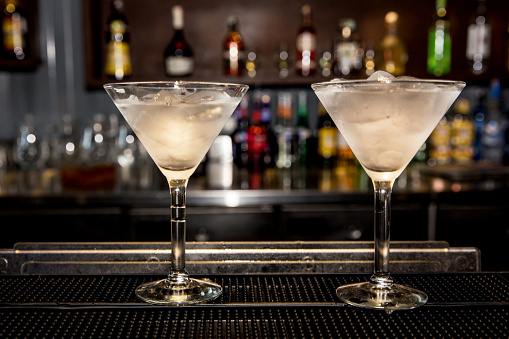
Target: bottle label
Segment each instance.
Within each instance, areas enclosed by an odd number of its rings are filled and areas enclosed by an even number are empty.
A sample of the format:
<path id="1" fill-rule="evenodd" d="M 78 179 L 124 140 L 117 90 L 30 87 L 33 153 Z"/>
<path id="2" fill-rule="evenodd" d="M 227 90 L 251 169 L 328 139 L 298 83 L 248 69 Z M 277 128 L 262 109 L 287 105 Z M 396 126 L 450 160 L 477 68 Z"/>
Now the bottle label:
<path id="1" fill-rule="evenodd" d="M 337 149 L 337 132 L 336 128 L 328 127 L 330 128 L 321 128 L 318 133 L 318 154 L 324 157 L 328 158 L 332 156 L 336 155 Z"/>
<path id="2" fill-rule="evenodd" d="M 107 48 L 107 52 L 105 72 L 107 75 L 114 76 L 119 80 L 126 76 L 131 75 L 132 71 L 130 56 L 130 48 L 128 43 L 118 41 L 112 42 L 114 41 L 108 43 Z"/>
<path id="3" fill-rule="evenodd" d="M 342 74 L 347 75 L 354 69 L 355 65 L 356 58 L 356 54 L 358 46 L 356 42 L 341 42 L 336 45 L 336 51 L 335 49 L 336 56 L 336 60 L 338 64 L 339 70 Z"/>
<path id="4" fill-rule="evenodd" d="M 268 145 L 268 135 L 266 131 L 260 126 L 250 126 L 248 130 L 247 137 L 248 149 L 248 153 L 255 155 L 261 155 L 266 149 Z"/>
<path id="5" fill-rule="evenodd" d="M 302 32 L 297 38 L 296 42 L 296 46 L 298 51 L 302 51 L 306 50 L 313 51 L 316 49 L 316 36 L 313 34 L 309 32 Z"/>
<path id="6" fill-rule="evenodd" d="M 472 24 L 468 27 L 467 42 L 467 48 L 466 55 L 469 60 L 473 60 L 475 55 L 480 55 L 484 58 L 488 58 L 490 56 L 491 30 L 491 26 L 488 24 Z"/>
<path id="7" fill-rule="evenodd" d="M 9 51 L 16 52 L 15 49 L 19 48 L 23 49 L 25 46 L 25 42 L 23 36 L 27 30 L 26 28 L 27 26 L 25 17 L 21 17 L 17 20 L 10 18 L 4 18 L 2 22 L 2 29 L 4 45 L 4 50 Z"/>
<path id="8" fill-rule="evenodd" d="M 166 67 L 166 71 L 167 75 L 172 76 L 180 76 L 189 75 L 193 73 L 194 62 L 193 58 L 180 56 L 181 57 L 175 56 L 170 56 L 165 59 Z"/>

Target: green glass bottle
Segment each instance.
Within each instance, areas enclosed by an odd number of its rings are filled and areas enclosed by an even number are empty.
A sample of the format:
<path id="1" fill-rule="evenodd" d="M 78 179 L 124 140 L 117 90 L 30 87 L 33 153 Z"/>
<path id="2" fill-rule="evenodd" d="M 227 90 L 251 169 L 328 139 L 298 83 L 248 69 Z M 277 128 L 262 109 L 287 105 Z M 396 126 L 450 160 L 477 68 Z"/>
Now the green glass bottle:
<path id="1" fill-rule="evenodd" d="M 433 18 L 433 25 L 430 27 L 428 37 L 428 48 L 427 69 L 429 73 L 438 77 L 449 73 L 451 69 L 451 46 L 450 23 L 447 16 L 446 4 L 446 0 L 436 0 L 436 12 Z"/>

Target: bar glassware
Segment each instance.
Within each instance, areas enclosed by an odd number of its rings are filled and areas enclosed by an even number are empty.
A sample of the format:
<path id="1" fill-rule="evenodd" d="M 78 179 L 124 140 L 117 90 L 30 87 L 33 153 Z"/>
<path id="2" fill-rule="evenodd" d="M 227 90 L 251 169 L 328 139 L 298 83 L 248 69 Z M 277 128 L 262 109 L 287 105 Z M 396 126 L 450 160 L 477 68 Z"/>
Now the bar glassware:
<path id="1" fill-rule="evenodd" d="M 168 278 L 143 284 L 136 289 L 136 296 L 147 302 L 156 304 L 177 305 L 194 304 L 216 299 L 222 292 L 221 286 L 210 281 L 191 278 L 185 268 L 186 197 L 186 188 L 190 177 L 199 164 L 248 89 L 246 85 L 215 83 L 175 81 L 177 82 L 146 82 L 105 84 L 104 88 L 168 181 L 171 198 L 171 268 Z"/>
<path id="2" fill-rule="evenodd" d="M 390 224 L 391 196 L 394 181 L 403 171 L 465 86 L 465 83 L 457 81 L 423 80 L 407 77 L 395 78 L 386 72 L 378 72 L 367 80 L 333 80 L 329 82 L 312 84 L 313 89 L 346 140 L 360 163 L 373 182 L 375 194 L 374 215 L 375 240 L 374 245 L 374 273 L 368 282 L 345 285 L 337 288 L 336 293 L 341 300 L 352 305 L 375 309 L 383 309 L 389 312 L 401 309 L 411 309 L 427 303 L 427 295 L 419 290 L 394 283 L 389 271 Z"/>

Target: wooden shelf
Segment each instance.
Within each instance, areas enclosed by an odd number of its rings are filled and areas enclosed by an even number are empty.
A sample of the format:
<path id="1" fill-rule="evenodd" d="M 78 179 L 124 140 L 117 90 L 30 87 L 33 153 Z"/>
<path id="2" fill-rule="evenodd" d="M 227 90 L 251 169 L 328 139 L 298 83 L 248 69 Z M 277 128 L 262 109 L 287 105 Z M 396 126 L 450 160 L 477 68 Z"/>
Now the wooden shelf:
<path id="1" fill-rule="evenodd" d="M 198 0 L 184 4 L 185 16 L 185 35 L 195 51 L 195 73 L 190 77 L 180 79 L 244 83 L 256 87 L 305 87 L 315 82 L 326 81 L 337 76 L 325 77 L 318 75 L 307 77 L 296 76 L 291 68 L 288 78 L 280 80 L 274 58 L 280 42 L 285 41 L 292 48 L 300 22 L 300 8 L 303 3 L 280 0 L 246 0 L 242 2 Z M 333 0 L 310 1 L 314 14 L 314 22 L 317 32 L 319 50 L 331 49 L 333 39 L 337 33 L 337 19 L 349 16 L 357 21 L 357 33 L 362 41 L 371 41 L 378 45 L 385 34 L 384 14 L 392 9 L 400 13 L 399 35 L 406 44 L 409 55 L 406 75 L 424 78 L 435 78 L 426 72 L 427 35 L 434 11 L 434 1 L 413 1 L 397 0 L 339 3 Z M 488 2 L 487 15 L 492 25 L 492 47 L 490 64 L 487 73 L 477 76 L 470 74 L 465 56 L 467 28 L 475 16 L 476 1 L 449 0 L 448 4 L 453 42 L 452 72 L 443 79 L 463 80 L 470 84 L 488 84 L 492 78 L 502 79 L 503 85 L 509 81 L 509 73 L 507 69 L 508 47 L 507 29 L 508 23 L 509 2 L 502 0 L 492 0 Z M 163 62 L 163 52 L 173 33 L 171 25 L 171 4 L 164 0 L 144 2 L 125 0 L 125 13 L 131 29 L 131 42 L 133 75 L 124 81 L 172 81 L 178 79 L 165 76 Z M 109 1 L 83 0 L 86 83 L 87 89 L 96 89 L 113 80 L 103 76 L 106 23 L 109 12 Z M 244 38 L 248 50 L 256 50 L 259 62 L 259 70 L 255 79 L 244 75 L 238 78 L 222 75 L 221 45 L 227 31 L 226 20 L 231 14 L 239 17 L 239 29 Z"/>

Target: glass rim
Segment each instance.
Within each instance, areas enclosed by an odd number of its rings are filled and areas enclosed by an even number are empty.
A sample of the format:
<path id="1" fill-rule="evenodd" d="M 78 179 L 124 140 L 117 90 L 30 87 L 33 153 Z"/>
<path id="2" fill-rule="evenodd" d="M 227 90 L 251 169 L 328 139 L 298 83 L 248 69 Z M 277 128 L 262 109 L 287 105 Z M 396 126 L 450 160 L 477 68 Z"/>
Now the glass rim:
<path id="1" fill-rule="evenodd" d="M 126 87 L 135 87 L 156 88 L 167 89 L 172 88 L 176 89 L 181 88 L 236 88 L 247 89 L 250 87 L 246 84 L 230 83 L 215 82 L 197 81 L 178 80 L 174 81 L 146 81 L 124 82 L 107 83 L 103 85 L 103 88 Z"/>
<path id="2" fill-rule="evenodd" d="M 374 85 L 379 84 L 384 85 L 408 83 L 423 83 L 428 84 L 443 85 L 458 86 L 465 87 L 467 82 L 456 80 L 434 79 L 400 79 L 396 78 L 394 79 L 388 79 L 385 81 L 372 80 L 362 79 L 336 79 L 325 82 L 321 82 L 310 84 L 313 90 L 322 88 L 327 86 L 336 85 L 348 86 L 349 85 Z"/>

